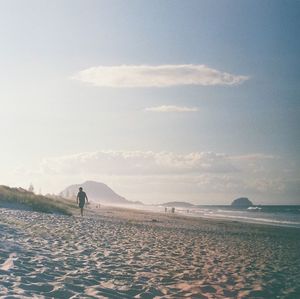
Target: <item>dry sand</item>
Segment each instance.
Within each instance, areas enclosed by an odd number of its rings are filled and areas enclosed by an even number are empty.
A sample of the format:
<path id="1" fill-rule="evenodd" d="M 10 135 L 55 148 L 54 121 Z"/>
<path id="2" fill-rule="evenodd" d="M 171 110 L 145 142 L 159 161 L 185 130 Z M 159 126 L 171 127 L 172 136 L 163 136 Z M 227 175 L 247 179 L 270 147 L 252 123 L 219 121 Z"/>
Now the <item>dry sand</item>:
<path id="1" fill-rule="evenodd" d="M 167 215 L 113 208 L 103 208 L 89 213 L 84 217 L 53 215 L 27 211 L 0 209 L 0 298 L 296 298 L 300 298 L 300 229 L 284 228 L 213 220 L 195 219 L 173 215 Z"/>

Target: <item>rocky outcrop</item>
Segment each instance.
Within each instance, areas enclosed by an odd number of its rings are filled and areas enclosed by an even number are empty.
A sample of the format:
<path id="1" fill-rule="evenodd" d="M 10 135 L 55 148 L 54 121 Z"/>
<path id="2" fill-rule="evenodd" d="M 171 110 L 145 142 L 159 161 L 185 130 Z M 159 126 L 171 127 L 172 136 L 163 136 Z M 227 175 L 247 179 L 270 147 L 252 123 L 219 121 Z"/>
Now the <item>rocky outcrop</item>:
<path id="1" fill-rule="evenodd" d="M 248 207 L 253 206 L 253 204 L 249 199 L 245 197 L 241 197 L 236 199 L 232 202 L 231 206 L 236 207 Z"/>

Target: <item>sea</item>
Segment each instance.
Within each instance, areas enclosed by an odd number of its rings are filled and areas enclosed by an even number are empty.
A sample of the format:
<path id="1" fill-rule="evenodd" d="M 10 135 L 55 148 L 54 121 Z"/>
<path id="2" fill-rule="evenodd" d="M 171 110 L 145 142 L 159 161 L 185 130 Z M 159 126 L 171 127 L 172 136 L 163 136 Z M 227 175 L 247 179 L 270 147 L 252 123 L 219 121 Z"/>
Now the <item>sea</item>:
<path id="1" fill-rule="evenodd" d="M 300 229 L 300 205 L 261 205 L 249 207 L 241 207 L 237 208 L 229 205 L 207 205 L 203 206 L 181 207 L 175 207 L 175 214 L 181 214 L 186 216 L 219 219 L 243 222 L 264 224 L 276 226 L 295 227 Z M 143 206 L 142 209 L 145 209 L 165 213 L 165 206 Z M 167 213 L 172 213 L 171 206 L 167 208 Z"/>
<path id="2" fill-rule="evenodd" d="M 284 226 L 300 228 L 300 205 L 261 205 L 257 206 L 253 206 L 248 208 L 237 208 L 230 206 L 198 206 L 195 208 L 175 208 L 175 212 L 182 214 L 201 217 L 208 218 L 220 219 L 237 221 L 253 223 L 257 223 L 281 226 Z"/>

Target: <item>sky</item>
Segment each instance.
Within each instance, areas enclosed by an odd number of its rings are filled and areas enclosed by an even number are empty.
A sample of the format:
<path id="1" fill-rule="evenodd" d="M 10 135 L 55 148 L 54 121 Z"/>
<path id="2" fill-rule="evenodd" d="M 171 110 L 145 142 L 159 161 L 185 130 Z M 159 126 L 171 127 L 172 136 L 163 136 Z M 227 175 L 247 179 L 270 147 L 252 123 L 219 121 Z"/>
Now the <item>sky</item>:
<path id="1" fill-rule="evenodd" d="M 65 0 L 0 0 L 0 137 L 0 184 L 26 188 L 32 183 L 37 193 L 58 193 L 69 185 L 91 180 L 105 183 L 118 193 L 130 200 L 139 200 L 145 203 L 159 203 L 169 201 L 186 201 L 198 204 L 229 204 L 237 197 L 246 196 L 256 204 L 300 204 L 300 138 L 299 134 L 300 58 L 300 1 L 264 1 L 192 0 L 187 1 Z"/>

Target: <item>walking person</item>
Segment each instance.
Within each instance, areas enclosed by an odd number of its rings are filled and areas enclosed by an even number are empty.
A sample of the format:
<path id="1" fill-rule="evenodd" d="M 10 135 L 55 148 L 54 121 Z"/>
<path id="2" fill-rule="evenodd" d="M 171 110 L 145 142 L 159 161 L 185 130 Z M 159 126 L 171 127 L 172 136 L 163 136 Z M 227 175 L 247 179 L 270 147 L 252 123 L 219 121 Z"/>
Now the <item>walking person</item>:
<path id="1" fill-rule="evenodd" d="M 88 198 L 85 192 L 84 193 L 82 186 L 81 188 L 80 186 L 79 191 L 77 195 L 77 199 L 76 197 L 77 205 L 79 202 L 79 205 L 81 216 L 83 216 L 83 210 L 85 203 L 88 203 Z"/>

